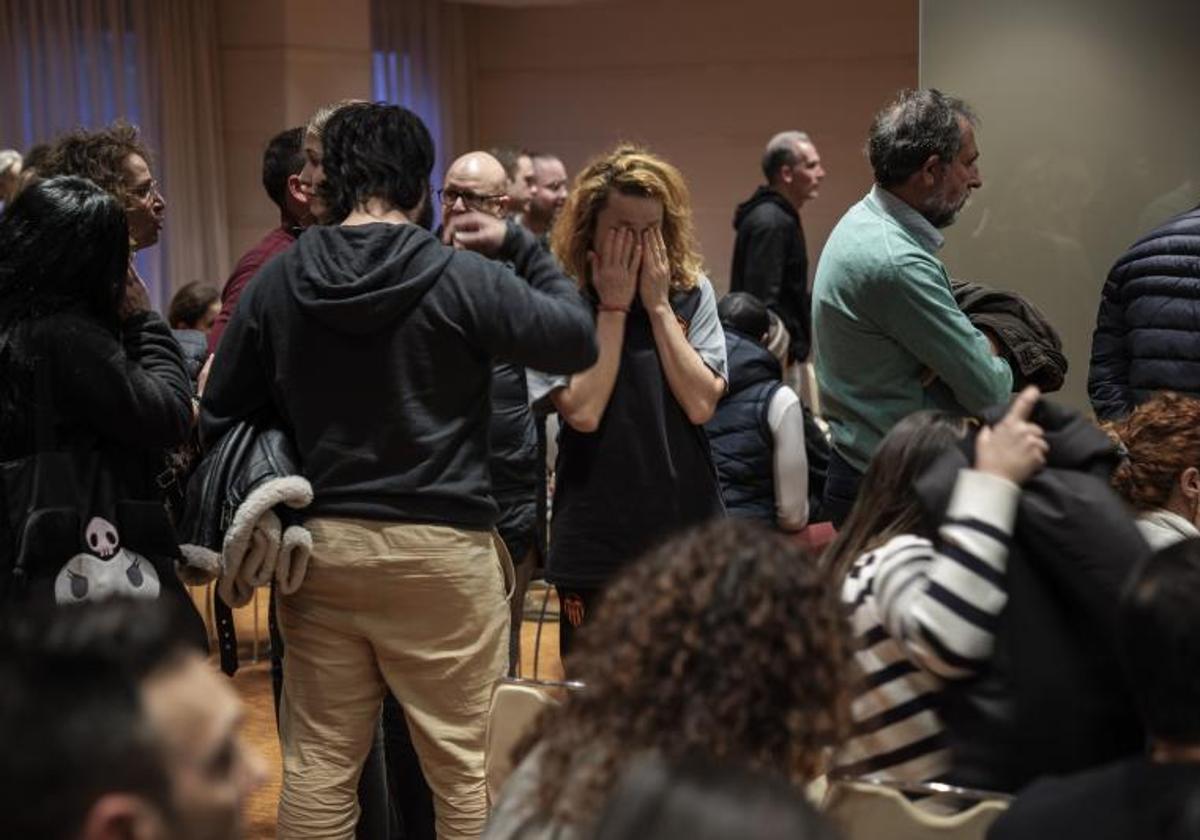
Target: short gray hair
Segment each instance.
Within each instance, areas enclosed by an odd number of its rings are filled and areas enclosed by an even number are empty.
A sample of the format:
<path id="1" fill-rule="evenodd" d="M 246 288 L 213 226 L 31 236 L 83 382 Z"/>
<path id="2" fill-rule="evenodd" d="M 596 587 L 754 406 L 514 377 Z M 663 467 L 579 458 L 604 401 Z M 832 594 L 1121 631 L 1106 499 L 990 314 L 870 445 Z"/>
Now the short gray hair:
<path id="1" fill-rule="evenodd" d="M 903 183 L 919 170 L 931 156 L 937 156 L 942 163 L 949 163 L 960 150 L 962 143 L 961 119 L 973 126 L 979 121 L 973 110 L 961 99 L 943 94 L 939 89 L 902 90 L 897 99 L 876 114 L 871 126 L 867 149 L 876 182 L 883 187 L 895 186 Z"/>
<path id="2" fill-rule="evenodd" d="M 795 149 L 796 145 L 802 143 L 811 145 L 811 140 L 805 132 L 793 130 L 778 133 L 769 140 L 762 158 L 761 165 L 764 176 L 768 182 L 772 181 L 781 167 L 794 165 L 798 159 Z"/>

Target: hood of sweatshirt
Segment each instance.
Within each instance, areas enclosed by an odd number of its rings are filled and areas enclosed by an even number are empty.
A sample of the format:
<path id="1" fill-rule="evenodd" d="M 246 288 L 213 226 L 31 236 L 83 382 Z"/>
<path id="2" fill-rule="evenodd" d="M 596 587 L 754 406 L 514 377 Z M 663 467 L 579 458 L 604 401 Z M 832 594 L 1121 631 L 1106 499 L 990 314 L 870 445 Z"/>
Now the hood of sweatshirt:
<path id="1" fill-rule="evenodd" d="M 769 186 L 761 185 L 751 197 L 737 206 L 733 223 L 735 228 L 739 227 L 747 214 L 759 206 L 765 204 L 772 204 L 777 206 L 798 222 L 799 216 L 796 210 L 785 197 Z"/>
<path id="2" fill-rule="evenodd" d="M 289 275 L 296 278 L 292 290 L 302 309 L 330 328 L 346 334 L 367 335 L 398 323 L 419 305 L 424 296 L 444 272 L 454 255 L 454 250 L 443 245 L 428 231 L 415 225 L 378 223 L 358 226 L 316 226 L 308 228 L 283 258 L 290 261 Z"/>

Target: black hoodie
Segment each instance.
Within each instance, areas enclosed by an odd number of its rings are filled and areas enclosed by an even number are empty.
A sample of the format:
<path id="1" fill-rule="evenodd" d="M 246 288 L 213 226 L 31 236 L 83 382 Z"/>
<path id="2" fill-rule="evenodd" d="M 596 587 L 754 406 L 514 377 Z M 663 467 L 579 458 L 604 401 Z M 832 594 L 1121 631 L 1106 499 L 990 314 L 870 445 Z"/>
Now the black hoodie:
<path id="1" fill-rule="evenodd" d="M 491 528 L 497 514 L 488 473 L 488 428 L 493 355 L 532 368 L 570 374 L 591 366 L 597 358 L 593 319 L 573 285 L 529 233 L 511 224 L 501 255 L 517 272 L 480 255 L 451 249 L 416 225 L 373 224 L 349 227 L 313 227 L 304 232 L 293 248 L 268 263 L 245 293 L 223 337 L 202 404 L 202 439 L 209 446 L 235 422 L 270 405 L 293 436 L 307 477 L 316 491 L 309 514 L 434 523 L 477 529 Z"/>
<path id="2" fill-rule="evenodd" d="M 808 265 L 805 242 L 798 212 L 779 192 L 767 186 L 760 186 L 750 198 L 737 207 L 734 220 L 736 235 L 731 272 L 731 291 L 744 291 L 755 295 L 781 319 L 791 338 L 791 357 L 797 360 L 806 359 L 810 346 L 810 297 L 808 289 Z"/>

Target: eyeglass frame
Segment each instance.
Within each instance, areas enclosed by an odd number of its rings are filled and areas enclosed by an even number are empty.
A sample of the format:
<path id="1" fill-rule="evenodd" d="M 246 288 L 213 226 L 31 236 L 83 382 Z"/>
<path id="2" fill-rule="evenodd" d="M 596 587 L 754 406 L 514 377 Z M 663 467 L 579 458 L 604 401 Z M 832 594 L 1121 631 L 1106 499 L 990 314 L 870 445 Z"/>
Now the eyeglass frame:
<path id="1" fill-rule="evenodd" d="M 460 199 L 468 210 L 484 212 L 489 204 L 508 197 L 507 193 L 484 195 L 458 190 L 454 188 L 442 188 L 437 190 L 438 199 L 442 207 L 447 208 L 452 207 Z M 452 195 L 451 199 L 447 201 L 446 195 L 449 191 Z"/>

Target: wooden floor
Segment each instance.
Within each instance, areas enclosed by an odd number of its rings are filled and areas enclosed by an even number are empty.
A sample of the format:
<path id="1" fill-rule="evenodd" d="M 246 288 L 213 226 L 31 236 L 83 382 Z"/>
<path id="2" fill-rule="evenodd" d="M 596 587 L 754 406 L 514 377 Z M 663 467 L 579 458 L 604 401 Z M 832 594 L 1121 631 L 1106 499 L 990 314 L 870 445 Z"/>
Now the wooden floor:
<path id="1" fill-rule="evenodd" d="M 245 705 L 246 715 L 244 734 L 246 741 L 266 759 L 269 767 L 268 781 L 251 799 L 247 807 L 245 837 L 249 840 L 269 840 L 275 837 L 276 811 L 280 788 L 280 754 L 272 696 L 266 622 L 267 598 L 264 590 L 260 590 L 257 606 L 258 663 L 254 661 L 255 603 L 234 611 L 242 665 L 232 680 Z M 548 591 L 535 583 L 526 597 L 526 618 L 522 628 L 522 676 L 549 679 L 562 679 L 562 670 L 558 652 L 557 601 L 552 589 Z M 192 595 L 203 612 L 206 605 L 206 593 L 197 588 Z M 546 617 L 539 634 L 538 617 L 544 613 Z"/>

